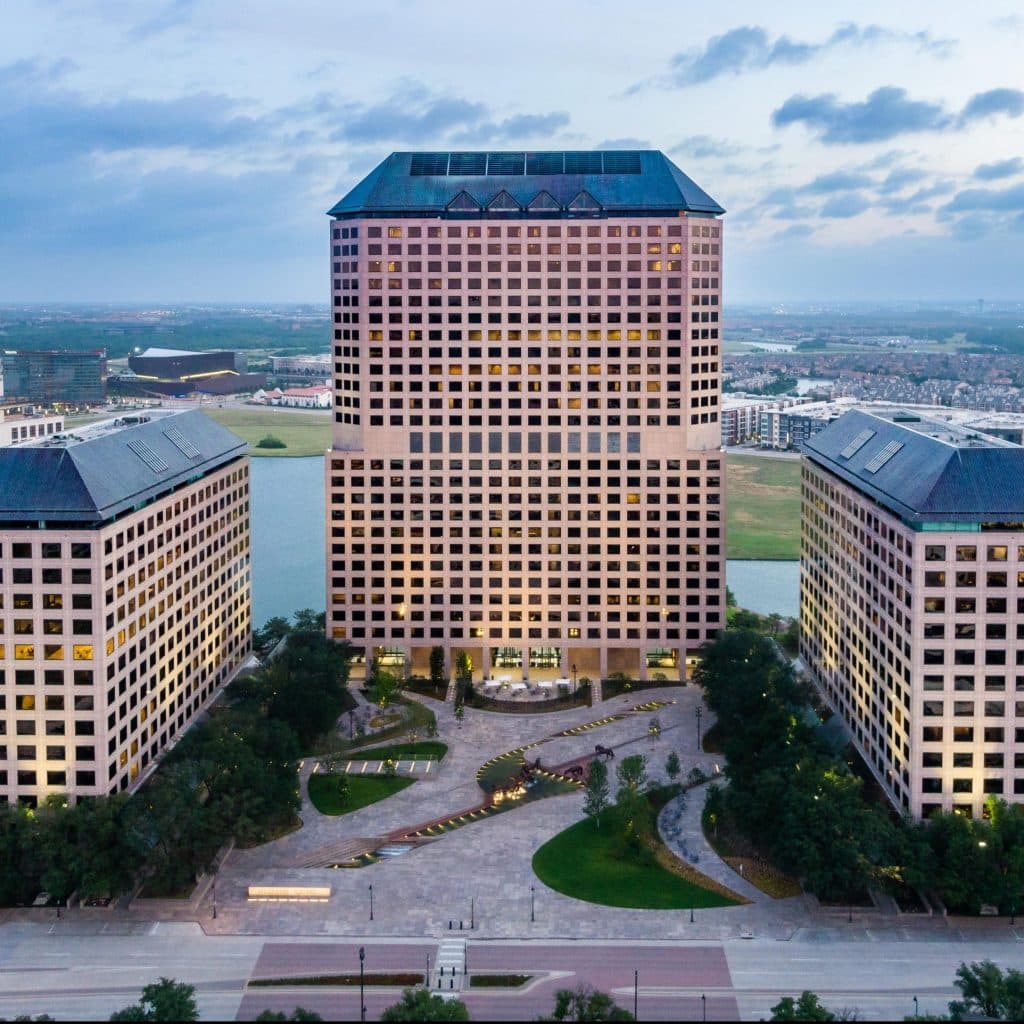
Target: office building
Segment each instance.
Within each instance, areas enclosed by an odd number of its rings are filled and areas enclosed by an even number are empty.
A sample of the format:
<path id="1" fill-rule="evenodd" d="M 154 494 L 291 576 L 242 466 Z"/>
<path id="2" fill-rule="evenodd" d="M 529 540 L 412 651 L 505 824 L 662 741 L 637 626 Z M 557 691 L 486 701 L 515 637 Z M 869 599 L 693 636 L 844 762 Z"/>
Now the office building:
<path id="1" fill-rule="evenodd" d="M 583 677 L 681 675 L 687 659 L 724 625 L 724 468 L 720 451 L 720 325 L 722 208 L 660 152 L 394 153 L 330 210 L 335 391 L 333 449 L 326 459 L 328 632 L 389 663 L 425 674 L 431 646 L 469 653 L 478 678 L 495 670 Z"/>
<path id="2" fill-rule="evenodd" d="M 155 759 L 195 717 L 247 656 L 250 648 L 250 555 L 248 460 L 245 443 L 200 412 L 149 414 L 101 423 L 0 451 L 0 799 L 35 804 L 54 792 L 90 797 L 134 788 Z"/>
<path id="3" fill-rule="evenodd" d="M 87 351 L 4 351 L 1 357 L 5 397 L 46 406 L 67 407 L 103 404 L 106 400 L 107 369 L 105 349 Z"/>
<path id="4" fill-rule="evenodd" d="M 860 753 L 894 804 L 918 817 L 943 808 L 979 817 L 989 795 L 1024 803 L 1024 509 L 1024 447 L 909 410 L 881 412 L 851 411 L 805 442 L 802 475 L 801 655 L 824 698 L 845 723 Z"/>
<path id="5" fill-rule="evenodd" d="M 199 352 L 172 349 L 150 348 L 141 353 L 130 356 L 128 360 L 129 372 L 111 376 L 110 389 L 113 394 L 140 397 L 187 396 L 197 392 L 224 395 L 258 390 L 266 384 L 266 374 L 249 374 L 247 367 L 247 356 L 243 353 L 226 350 Z"/>

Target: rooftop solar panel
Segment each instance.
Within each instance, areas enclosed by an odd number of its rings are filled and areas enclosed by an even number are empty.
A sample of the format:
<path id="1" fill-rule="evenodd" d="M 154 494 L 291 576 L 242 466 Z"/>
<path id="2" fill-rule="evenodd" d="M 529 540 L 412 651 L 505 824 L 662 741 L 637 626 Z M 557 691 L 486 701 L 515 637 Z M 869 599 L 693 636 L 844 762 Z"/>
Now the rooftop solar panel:
<path id="1" fill-rule="evenodd" d="M 891 441 L 882 448 L 871 460 L 867 462 L 864 468 L 865 472 L 873 474 L 877 472 L 901 450 L 904 446 L 902 442 Z"/>
<path id="2" fill-rule="evenodd" d="M 543 175 L 562 174 L 564 166 L 564 154 L 560 152 L 539 152 L 526 154 L 526 175 Z"/>
<path id="3" fill-rule="evenodd" d="M 850 458 L 866 444 L 869 440 L 875 436 L 876 431 L 868 429 L 860 432 L 850 443 L 843 448 L 839 454 L 843 458 Z"/>
<path id="4" fill-rule="evenodd" d="M 602 152 L 583 152 L 565 152 L 565 174 L 603 174 Z"/>
<path id="5" fill-rule="evenodd" d="M 144 441 L 135 439 L 127 442 L 127 446 L 155 473 L 160 473 L 168 470 L 170 466 Z"/>
<path id="6" fill-rule="evenodd" d="M 201 457 L 201 450 L 176 427 L 172 427 L 162 432 L 188 459 L 197 459 Z"/>
<path id="7" fill-rule="evenodd" d="M 639 152 L 617 151 L 608 151 L 603 153 L 603 174 L 640 174 L 642 169 Z"/>
<path id="8" fill-rule="evenodd" d="M 525 154 L 521 152 L 488 153 L 488 174 L 495 175 L 524 175 Z"/>
<path id="9" fill-rule="evenodd" d="M 486 174 L 487 154 L 475 152 L 459 152 L 450 154 L 448 175 L 470 175 L 481 176 Z"/>
<path id="10" fill-rule="evenodd" d="M 449 153 L 422 153 L 412 155 L 410 170 L 412 176 L 447 175 Z"/>

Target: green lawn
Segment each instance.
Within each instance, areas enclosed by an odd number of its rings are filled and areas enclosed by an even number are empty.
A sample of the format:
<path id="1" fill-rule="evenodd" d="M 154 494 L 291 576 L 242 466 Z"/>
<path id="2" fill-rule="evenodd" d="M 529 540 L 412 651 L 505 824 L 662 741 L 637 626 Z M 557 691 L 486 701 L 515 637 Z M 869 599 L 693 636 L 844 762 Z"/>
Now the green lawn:
<path id="1" fill-rule="evenodd" d="M 800 464 L 798 460 L 731 454 L 727 455 L 727 557 L 734 559 L 799 559 L 800 517 Z"/>
<path id="2" fill-rule="evenodd" d="M 349 759 L 356 760 L 390 760 L 425 758 L 433 758 L 439 761 L 443 759 L 448 749 L 447 744 L 439 741 L 422 741 L 414 743 L 403 743 L 363 749 L 348 755 Z"/>
<path id="3" fill-rule="evenodd" d="M 253 446 L 249 454 L 255 457 L 298 457 L 322 455 L 331 443 L 331 418 L 329 412 L 297 412 L 251 406 L 214 408 L 205 407 L 201 410 L 217 422 L 239 435 Z M 260 449 L 255 447 L 258 441 L 269 434 L 286 443 L 284 449 Z"/>
<path id="4" fill-rule="evenodd" d="M 310 799 L 318 811 L 326 815 L 341 815 L 364 807 L 384 799 L 413 784 L 415 779 L 381 776 L 366 776 L 352 775 L 348 776 L 349 787 L 347 796 L 343 802 L 339 802 L 331 789 L 328 775 L 318 773 L 310 777 L 308 790 Z"/>
<path id="5" fill-rule="evenodd" d="M 553 889 L 565 895 L 588 902 L 611 906 L 651 909 L 678 909 L 732 906 L 736 902 L 687 881 L 654 864 L 644 865 L 613 857 L 613 833 L 607 820 L 604 829 L 597 828 L 589 818 L 560 833 L 539 848 L 533 859 L 533 869 L 540 880 Z"/>

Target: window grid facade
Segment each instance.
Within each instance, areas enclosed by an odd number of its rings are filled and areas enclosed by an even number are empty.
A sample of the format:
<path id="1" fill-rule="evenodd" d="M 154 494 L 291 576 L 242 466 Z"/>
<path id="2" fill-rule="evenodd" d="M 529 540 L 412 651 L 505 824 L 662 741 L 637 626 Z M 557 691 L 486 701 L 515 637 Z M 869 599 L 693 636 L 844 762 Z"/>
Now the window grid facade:
<path id="1" fill-rule="evenodd" d="M 921 818 L 939 809 L 981 817 L 989 795 L 1024 803 L 1024 576 L 1024 531 L 1009 529 L 962 530 L 917 529 L 864 493 L 805 456 L 802 473 L 801 654 L 824 698 L 846 723 L 861 754 L 894 804 Z"/>
<path id="2" fill-rule="evenodd" d="M 712 217 L 488 220 L 365 217 L 332 221 L 335 418 L 333 450 L 327 460 L 328 630 L 368 651 L 403 651 L 414 671 L 423 670 L 430 646 L 468 650 L 479 672 L 489 673 L 496 649 L 514 648 L 527 672 L 540 661 L 565 673 L 571 663 L 593 676 L 618 669 L 645 676 L 651 651 L 672 650 L 674 668 L 721 627 L 724 613 L 724 469 L 719 451 L 721 223 Z"/>
<path id="3" fill-rule="evenodd" d="M 153 759 L 188 725 L 250 651 L 250 556 L 248 459 L 243 456 L 134 511 L 91 529 L 0 529 L 0 798 L 34 804 L 53 792 L 89 796 L 129 790 L 140 781 Z"/>

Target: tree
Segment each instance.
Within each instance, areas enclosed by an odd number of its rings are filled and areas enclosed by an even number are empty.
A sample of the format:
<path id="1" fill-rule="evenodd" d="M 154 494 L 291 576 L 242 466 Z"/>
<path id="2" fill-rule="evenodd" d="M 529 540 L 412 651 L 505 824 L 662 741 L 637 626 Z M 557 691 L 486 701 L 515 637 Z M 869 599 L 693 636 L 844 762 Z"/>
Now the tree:
<path id="1" fill-rule="evenodd" d="M 398 694 L 400 687 L 399 679 L 391 673 L 382 669 L 377 672 L 372 690 L 372 698 L 382 712 Z"/>
<path id="2" fill-rule="evenodd" d="M 561 989 L 556 992 L 553 1010 L 550 1016 L 538 1018 L 543 1021 L 635 1021 L 633 1014 L 617 1005 L 609 995 L 589 987 L 580 986 L 575 989 Z"/>
<path id="3" fill-rule="evenodd" d="M 781 999 L 771 1010 L 772 1015 L 770 1021 L 835 1021 L 837 1016 L 821 1004 L 819 998 L 815 993 L 805 990 L 796 1001 L 788 996 Z"/>
<path id="4" fill-rule="evenodd" d="M 665 766 L 666 773 L 671 781 L 675 783 L 681 772 L 681 767 L 678 755 L 675 751 L 671 751 L 668 755 Z"/>
<path id="5" fill-rule="evenodd" d="M 647 782 L 647 762 L 645 756 L 637 754 L 625 758 L 619 762 L 616 773 L 619 786 L 619 793 L 620 799 L 624 792 L 631 797 L 635 797 L 641 793 Z"/>
<path id="6" fill-rule="evenodd" d="M 442 646 L 435 646 L 431 648 L 429 660 L 430 681 L 433 687 L 440 689 L 445 685 L 444 650 Z"/>
<path id="7" fill-rule="evenodd" d="M 254 631 L 253 640 L 255 648 L 262 648 L 274 646 L 292 630 L 286 617 L 276 616 L 267 621 L 261 629 Z"/>
<path id="8" fill-rule="evenodd" d="M 464 703 L 472 688 L 473 661 L 467 652 L 460 650 L 456 655 L 454 669 L 456 684 L 456 703 Z"/>
<path id="9" fill-rule="evenodd" d="M 164 977 L 157 982 L 143 987 L 140 1003 L 129 1006 L 111 1015 L 110 1021 L 118 1021 L 193 1022 L 199 1019 L 198 1009 L 194 998 L 195 990 L 193 986 Z"/>
<path id="10" fill-rule="evenodd" d="M 317 613 L 313 609 L 305 608 L 295 612 L 293 616 L 296 632 L 302 632 L 321 633 L 325 628 L 325 612 Z"/>
<path id="11" fill-rule="evenodd" d="M 594 819 L 596 827 L 600 828 L 600 816 L 609 806 L 610 796 L 607 767 L 603 761 L 595 759 L 590 764 L 585 793 L 584 812 Z"/>
<path id="12" fill-rule="evenodd" d="M 379 1020 L 392 1022 L 411 1021 L 469 1021 L 468 1009 L 460 1000 L 446 1000 L 424 988 L 415 989 L 408 988 L 403 991 L 402 1000 L 383 1011 Z"/>
<path id="13" fill-rule="evenodd" d="M 1024 1015 L 1024 972 L 1012 968 L 1005 972 L 990 959 L 969 964 L 962 962 L 958 967 L 954 983 L 964 998 L 949 1003 L 950 1014 L 953 1020 L 961 1020 L 970 1014 L 996 1020 L 1021 1020 Z"/>

